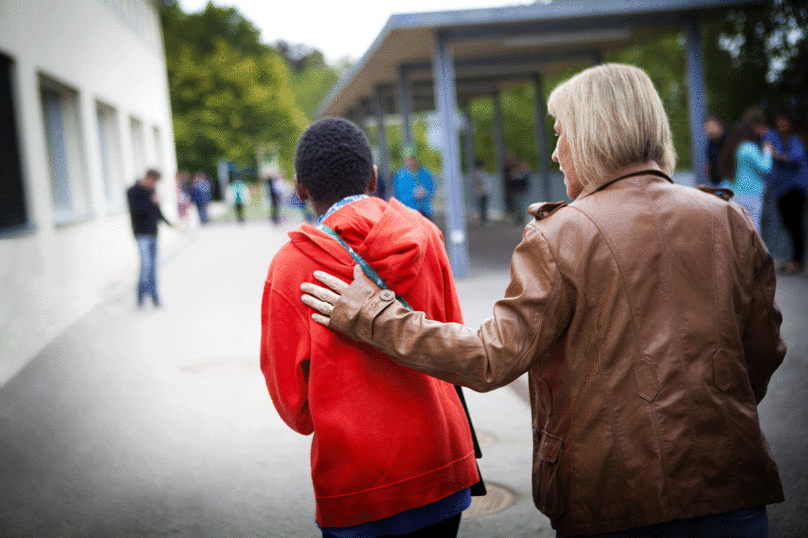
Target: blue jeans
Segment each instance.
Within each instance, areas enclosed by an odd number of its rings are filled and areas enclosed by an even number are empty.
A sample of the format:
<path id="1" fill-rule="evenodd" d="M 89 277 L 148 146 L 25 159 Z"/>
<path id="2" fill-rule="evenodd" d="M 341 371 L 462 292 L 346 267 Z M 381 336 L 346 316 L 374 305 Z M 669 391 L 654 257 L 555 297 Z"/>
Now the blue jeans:
<path id="1" fill-rule="evenodd" d="M 207 208 L 207 204 L 203 202 L 199 201 L 200 202 L 196 202 L 196 205 L 198 212 L 199 219 L 201 224 L 204 224 L 208 222 Z"/>
<path id="2" fill-rule="evenodd" d="M 746 509 L 715 515 L 702 516 L 684 520 L 676 520 L 615 533 L 598 534 L 589 538 L 644 538 L 648 537 L 659 538 L 768 538 L 768 520 L 765 506 L 756 508 Z M 557 531 L 556 538 L 572 538 Z"/>
<path id="3" fill-rule="evenodd" d="M 141 264 L 137 293 L 138 305 L 142 307 L 144 299 L 147 295 L 151 297 L 155 305 L 159 306 L 160 302 L 158 298 L 156 284 L 157 243 L 156 235 L 137 235 L 136 238 L 140 254 Z"/>

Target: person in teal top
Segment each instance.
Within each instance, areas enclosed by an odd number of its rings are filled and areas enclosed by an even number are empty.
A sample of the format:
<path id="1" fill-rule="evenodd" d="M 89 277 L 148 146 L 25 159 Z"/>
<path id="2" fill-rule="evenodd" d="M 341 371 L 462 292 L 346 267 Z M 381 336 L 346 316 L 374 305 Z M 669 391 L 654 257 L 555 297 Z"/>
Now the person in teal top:
<path id="1" fill-rule="evenodd" d="M 420 165 L 412 149 L 407 148 L 404 152 L 406 166 L 399 169 L 395 174 L 393 180 L 394 196 L 405 205 L 418 211 L 427 218 L 432 219 L 432 199 L 435 193 L 434 180 L 428 170 Z"/>
<path id="2" fill-rule="evenodd" d="M 249 193 L 244 181 L 237 177 L 238 178 L 233 179 L 228 187 L 228 195 L 234 206 L 237 219 L 240 222 L 244 222 L 244 207 L 249 198 Z"/>
<path id="3" fill-rule="evenodd" d="M 728 179 L 726 184 L 735 194 L 734 200 L 746 210 L 759 232 L 761 227 L 764 194 L 766 185 L 765 176 L 772 170 L 772 147 L 770 142 L 764 142 L 761 149 L 762 138 L 768 130 L 762 113 L 752 109 L 734 127 L 721 154 L 720 162 L 723 177 Z"/>

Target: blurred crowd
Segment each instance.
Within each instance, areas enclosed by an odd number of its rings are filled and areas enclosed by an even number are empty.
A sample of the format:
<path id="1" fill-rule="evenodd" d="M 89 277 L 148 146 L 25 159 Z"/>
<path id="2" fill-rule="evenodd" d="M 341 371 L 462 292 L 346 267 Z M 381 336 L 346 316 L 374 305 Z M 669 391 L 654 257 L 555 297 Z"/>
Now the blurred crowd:
<path id="1" fill-rule="evenodd" d="M 705 176 L 714 187 L 731 189 L 734 194 L 733 199 L 745 208 L 755 226 L 760 231 L 765 218 L 778 218 L 789 237 L 791 244 L 790 259 L 779 269 L 786 274 L 797 274 L 805 271 L 805 210 L 808 193 L 808 156 L 805 149 L 807 140 L 804 131 L 797 130 L 798 118 L 786 110 L 775 112 L 771 126 L 762 111 L 754 107 L 746 111 L 730 130 L 715 116 L 705 117 L 704 128 L 708 138 Z M 773 200 L 778 215 L 766 215 L 767 200 Z"/>

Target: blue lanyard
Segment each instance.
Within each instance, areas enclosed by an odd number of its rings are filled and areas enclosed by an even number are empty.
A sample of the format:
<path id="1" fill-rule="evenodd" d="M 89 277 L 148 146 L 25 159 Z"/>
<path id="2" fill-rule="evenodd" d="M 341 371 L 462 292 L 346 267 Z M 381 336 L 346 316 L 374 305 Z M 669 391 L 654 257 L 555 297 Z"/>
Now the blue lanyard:
<path id="1" fill-rule="evenodd" d="M 323 223 L 326 218 L 339 209 L 351 203 L 368 197 L 367 194 L 349 196 L 342 199 L 331 206 L 318 220 L 316 227 L 334 239 L 344 248 L 345 248 L 354 260 L 362 269 L 365 274 L 381 289 L 390 289 L 383 280 L 367 262 L 360 256 L 332 229 Z M 395 297 L 408 309 L 413 310 L 402 297 Z"/>
<path id="2" fill-rule="evenodd" d="M 384 281 L 366 261 L 360 256 L 332 229 L 326 225 L 320 223 L 317 228 L 336 240 L 339 244 L 345 248 L 354 260 L 362 269 L 366 276 L 372 280 L 379 288 L 386 290 L 390 289 Z M 400 301 L 406 309 L 413 310 L 402 297 L 396 295 L 396 299 Z"/>
<path id="3" fill-rule="evenodd" d="M 317 221 L 318 226 L 322 224 L 325 219 L 338 210 L 353 202 L 369 197 L 367 194 L 360 194 L 358 195 L 352 195 L 345 197 L 332 205 Z"/>

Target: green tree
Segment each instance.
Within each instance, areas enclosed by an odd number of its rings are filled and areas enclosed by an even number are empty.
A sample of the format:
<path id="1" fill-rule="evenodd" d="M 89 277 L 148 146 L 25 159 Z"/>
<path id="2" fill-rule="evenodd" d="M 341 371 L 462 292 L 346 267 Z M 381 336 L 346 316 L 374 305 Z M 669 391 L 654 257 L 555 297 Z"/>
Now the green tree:
<path id="1" fill-rule="evenodd" d="M 681 32 L 662 36 L 643 44 L 625 49 L 607 56 L 604 60 L 634 65 L 646 71 L 656 87 L 669 118 L 675 148 L 677 155 L 677 168 L 690 170 L 692 166 L 691 160 L 688 101 L 685 66 L 685 39 Z"/>
<path id="2" fill-rule="evenodd" d="M 287 176 L 291 177 L 293 153 L 297 138 L 308 122 L 294 95 L 289 69 L 285 61 L 274 49 L 260 43 L 258 31 L 233 8 L 219 8 L 210 3 L 202 13 L 186 15 L 173 2 L 163 6 L 162 15 L 166 47 L 167 66 L 176 144 L 178 167 L 192 170 L 203 170 L 215 176 L 218 159 L 223 158 L 245 167 L 255 166 L 255 150 L 258 145 L 277 142 L 280 152 L 281 164 Z"/>
<path id="3" fill-rule="evenodd" d="M 321 52 L 314 50 L 307 55 L 299 65 L 298 70 L 292 69 L 292 84 L 298 102 L 309 120 L 314 120 L 317 115 L 317 109 L 328 93 L 338 80 L 337 70 L 327 64 Z"/>
<path id="4" fill-rule="evenodd" d="M 709 66 L 721 66 L 721 69 L 707 69 L 708 108 L 731 126 L 749 106 L 758 106 L 770 114 L 776 109 L 787 108 L 804 120 L 808 117 L 808 58 L 808 7 L 803 0 L 771 0 L 765 6 L 731 11 L 724 18 L 705 24 L 705 63 Z"/>
<path id="5" fill-rule="evenodd" d="M 730 126 L 751 106 L 758 106 L 770 113 L 775 109 L 783 107 L 789 108 L 804 120 L 808 119 L 808 20 L 808 7 L 802 0 L 771 0 L 766 6 L 729 11 L 724 17 L 706 21 L 703 27 L 704 60 L 708 111 L 717 115 Z M 633 64 L 646 70 L 657 88 L 670 119 L 674 143 L 678 155 L 677 169 L 689 169 L 691 165 L 689 122 L 685 76 L 685 41 L 682 33 L 673 33 L 659 36 L 644 43 L 608 54 L 603 60 Z M 534 99 L 532 85 L 527 84 L 501 93 L 506 148 L 536 169 L 536 158 L 534 127 Z M 489 171 L 494 171 L 496 158 L 493 137 L 493 107 L 489 96 L 472 100 L 470 112 L 475 128 L 475 157 L 484 161 Z M 557 84 L 589 65 L 581 64 L 546 77 L 544 101 Z M 553 144 L 552 125 L 549 119 L 546 124 L 548 145 Z"/>

